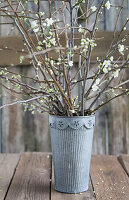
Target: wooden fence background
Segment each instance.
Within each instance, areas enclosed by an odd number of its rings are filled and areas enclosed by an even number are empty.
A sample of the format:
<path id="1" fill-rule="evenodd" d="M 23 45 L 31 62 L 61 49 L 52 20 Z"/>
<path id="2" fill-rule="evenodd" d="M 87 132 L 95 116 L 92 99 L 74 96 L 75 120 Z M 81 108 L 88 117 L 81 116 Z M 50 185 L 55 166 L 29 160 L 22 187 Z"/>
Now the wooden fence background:
<path id="1" fill-rule="evenodd" d="M 0 151 L 5 152 L 11 152 L 9 153 L 17 152 L 17 153 L 25 151 L 51 151 L 50 139 L 48 125 L 48 115 L 46 114 L 39 115 L 39 114 L 32 115 L 29 111 L 24 112 L 22 106 L 17 104 L 0 110 Z M 93 154 L 112 154 L 129 153 L 129 97 L 120 97 L 119 99 L 115 100 L 106 106 L 96 113 L 96 124 L 93 145 Z M 105 9 L 101 20 L 99 26 L 100 30 L 107 31 L 113 31 L 115 21 L 118 11 L 114 9 L 110 9 L 109 11 Z M 2 52 L 0 50 L 0 65 L 3 66 L 5 65 L 4 60 L 10 63 L 9 67 L 18 72 L 21 72 L 27 75 L 33 73 L 32 66 L 26 65 L 17 65 L 17 60 L 14 67 L 11 67 L 11 58 L 8 54 L 6 55 L 4 51 Z M 5 104 L 12 101 L 14 97 L 12 93 L 8 93 L 4 88 L 0 87 L 0 105 Z M 126 8 L 122 12 L 121 18 L 119 20 L 117 28 L 118 32 L 120 30 L 124 22 L 125 17 L 129 17 L 129 0 L 125 0 L 124 4 Z M 11 25 L 7 26 L 1 24 L 0 30 L 1 36 L 7 36 L 6 41 L 9 41 L 9 36 L 18 34 L 15 28 L 11 33 L 10 31 Z M 109 37 L 111 33 L 105 32 L 106 38 L 104 44 L 106 45 L 99 50 L 101 54 L 107 46 Z M 113 0 L 110 2 L 114 5 L 120 5 L 122 1 L 120 0 Z M 0 41 L 0 47 L 2 46 L 3 37 Z M 1 18 L 1 23 L 7 20 L 2 18 Z M 6 57 L 2 59 L 3 54 L 3 52 Z M 129 73 L 124 75 L 129 77 Z M 99 2 L 101 0 L 95 0 Z M 6 44 L 9 45 L 9 42 Z M 18 44 L 16 43 L 14 46 Z M 16 53 L 16 57 L 18 56 Z M 129 29 L 129 27 L 126 28 Z"/>

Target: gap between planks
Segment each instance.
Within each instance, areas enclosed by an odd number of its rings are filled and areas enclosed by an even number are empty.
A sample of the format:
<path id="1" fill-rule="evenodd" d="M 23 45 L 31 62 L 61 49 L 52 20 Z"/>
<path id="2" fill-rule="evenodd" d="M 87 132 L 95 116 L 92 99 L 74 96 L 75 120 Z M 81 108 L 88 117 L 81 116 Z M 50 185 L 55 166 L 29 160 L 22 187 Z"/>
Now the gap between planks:
<path id="1" fill-rule="evenodd" d="M 118 160 L 127 174 L 129 177 L 129 155 L 122 154 L 116 158 L 118 158 Z"/>

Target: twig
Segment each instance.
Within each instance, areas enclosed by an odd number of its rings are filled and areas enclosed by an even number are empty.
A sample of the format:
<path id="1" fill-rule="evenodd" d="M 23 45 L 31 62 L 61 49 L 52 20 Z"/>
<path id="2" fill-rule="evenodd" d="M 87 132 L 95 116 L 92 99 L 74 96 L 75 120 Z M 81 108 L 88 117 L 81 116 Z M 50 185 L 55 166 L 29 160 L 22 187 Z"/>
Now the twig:
<path id="1" fill-rule="evenodd" d="M 0 106 L 0 109 L 2 109 L 2 108 L 10 106 L 21 103 L 27 103 L 34 100 L 39 99 L 43 96 L 37 96 L 39 97 L 34 97 L 30 99 L 26 100 L 17 101 L 9 104 L 6 104 L 2 106 Z"/>
<path id="2" fill-rule="evenodd" d="M 118 95 L 117 95 L 105 102 L 101 104 L 97 107 L 91 111 L 90 110 L 90 114 L 94 113 L 96 110 L 100 109 L 100 108 L 108 103 L 116 98 L 117 98 L 123 95 L 126 95 L 127 92 L 126 91 L 122 93 Z"/>

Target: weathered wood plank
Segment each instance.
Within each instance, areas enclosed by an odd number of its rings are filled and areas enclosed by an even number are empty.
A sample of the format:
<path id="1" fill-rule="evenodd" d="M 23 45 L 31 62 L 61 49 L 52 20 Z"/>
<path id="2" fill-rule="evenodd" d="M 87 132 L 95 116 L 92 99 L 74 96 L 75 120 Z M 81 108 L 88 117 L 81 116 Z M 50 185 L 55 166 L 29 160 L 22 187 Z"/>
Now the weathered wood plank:
<path id="1" fill-rule="evenodd" d="M 111 200 L 109 199 L 116 200 L 128 200 L 129 198 L 129 178 L 115 156 L 94 156 L 92 157 L 91 166 L 91 175 L 93 186 L 95 191 L 96 197 L 97 200 Z"/>
<path id="2" fill-rule="evenodd" d="M 2 110 L 2 152 L 5 153 L 20 153 L 24 151 L 24 137 L 22 133 L 24 129 L 23 128 L 24 125 L 22 121 L 22 105 L 20 104 L 16 104 L 18 105 L 9 106 Z M 15 94 L 12 92 L 8 92 L 3 86 L 2 88 L 2 100 L 3 104 L 5 104 L 16 101 L 16 97 L 17 99 L 21 99 L 22 98 L 21 94 Z M 11 68 L 12 72 L 20 73 L 20 68 L 19 66 L 16 68 Z M 9 82 L 3 81 L 2 83 L 8 87 L 12 88 L 12 86 Z"/>
<path id="3" fill-rule="evenodd" d="M 11 64 L 16 65 L 21 65 L 20 63 L 20 59 L 19 59 L 22 54 L 24 56 L 29 53 L 28 52 L 24 45 L 24 43 L 21 36 L 12 36 L 8 37 L 0 37 L 0 48 L 4 50 L 1 50 L 0 53 L 0 66 L 6 66 L 4 65 L 10 66 Z M 113 39 L 113 32 L 106 32 L 101 31 L 96 33 L 97 42 L 96 40 L 97 46 L 98 47 L 94 48 L 91 58 L 92 60 L 96 60 L 96 58 L 97 56 L 101 58 L 103 58 L 106 54 L 109 47 Z M 81 38 L 81 37 L 80 33 L 76 33 L 75 38 L 75 45 L 80 45 L 80 40 L 77 38 Z M 62 34 L 60 37 L 61 44 L 64 48 L 66 46 L 65 43 L 65 36 Z M 57 59 L 57 57 L 56 53 L 53 51 L 49 52 L 49 56 L 53 58 L 53 59 Z M 22 64 L 23 65 L 30 65 L 30 63 L 28 59 L 25 59 Z M 78 62 L 79 58 L 76 54 L 74 57 L 74 62 Z M 117 51 L 114 55 L 114 59 L 117 59 L 119 55 L 119 54 Z M 31 36 L 35 44 L 37 43 L 36 40 L 36 39 L 33 35 Z M 129 45 L 129 41 L 127 39 L 126 44 L 127 47 Z M 128 31 L 126 31 L 122 34 L 124 35 L 129 33 Z M 125 59 L 127 56 L 128 52 L 125 52 Z M 23 53 L 22 49 L 26 50 Z M 118 32 L 117 32 L 116 35 L 120 33 Z"/>
<path id="4" fill-rule="evenodd" d="M 107 142 L 106 146 L 108 150 L 107 152 L 112 155 L 112 154 L 117 155 L 123 153 L 128 153 L 129 151 L 129 117 L 128 106 L 129 98 L 125 96 L 123 96 L 116 99 L 109 103 L 106 107 L 107 117 L 105 114 L 105 121 L 106 123 L 106 120 L 108 125 L 106 129 L 106 124 L 105 122 L 105 127 L 107 135 L 106 134 L 105 140 L 107 137 Z M 129 0 L 122 1 L 120 0 L 112 0 L 111 3 L 114 6 L 119 6 L 123 3 L 123 8 L 119 17 L 118 16 L 120 9 L 116 9 L 116 7 L 110 7 L 112 8 L 108 10 L 106 9 L 104 10 L 105 14 L 104 16 L 105 18 L 104 22 L 105 20 L 104 26 L 106 31 L 114 31 L 117 17 L 118 17 L 118 19 L 116 29 L 118 31 L 120 31 L 125 23 L 126 20 L 128 16 L 128 12 Z M 123 77 L 123 78 L 127 80 L 128 74 L 124 72 Z M 129 24 L 127 24 L 125 28 L 129 29 Z M 116 83 L 119 83 L 118 79 L 115 79 Z M 102 109 L 104 112 L 104 107 Z M 118 110 L 118 106 L 119 104 L 119 108 Z M 100 143 L 99 146 L 101 145 Z"/>
<path id="5" fill-rule="evenodd" d="M 54 189 L 54 167 L 52 164 L 52 175 L 51 190 L 51 200 L 95 200 L 95 196 L 94 195 L 92 185 L 90 180 L 89 182 L 89 187 L 88 191 L 78 194 L 68 194 L 59 192 Z"/>
<path id="6" fill-rule="evenodd" d="M 21 155 L 15 154 L 0 154 L 0 200 L 4 200 L 10 184 L 12 179 L 15 172 L 16 167 L 18 163 L 19 157 Z"/>
<path id="7" fill-rule="evenodd" d="M 92 154 L 105 154 L 105 131 L 106 133 L 105 124 L 105 108 L 100 109 L 97 113 L 96 111 L 96 117 L 95 126 L 93 140 Z"/>
<path id="8" fill-rule="evenodd" d="M 21 104 L 17 104 L 17 105 L 10 106 L 3 109 L 2 112 L 2 152 L 14 153 L 20 153 L 25 151 L 30 152 L 38 151 L 42 152 L 42 151 L 46 152 L 51 151 L 50 144 L 50 135 L 48 129 L 48 114 L 46 113 L 39 114 L 37 111 L 34 116 L 30 111 L 24 112 L 24 108 Z M 2 100 L 3 104 L 11 103 L 16 101 L 16 98 L 20 100 L 21 99 L 25 99 L 23 98 L 25 97 L 20 94 L 16 94 L 12 92 L 8 92 L 8 90 L 3 87 L 2 88 Z M 15 71 L 16 73 L 21 74 L 25 76 L 34 77 L 34 71 L 32 66 L 28 67 L 24 66 L 19 66 L 15 67 L 11 67 L 11 71 Z M 37 87 L 37 85 L 30 80 L 24 80 L 24 77 L 23 79 L 24 83 L 27 83 L 32 86 Z M 13 88 L 12 86 L 9 82 L 5 82 L 2 84 L 4 84 L 8 87 Z"/>
<path id="9" fill-rule="evenodd" d="M 125 154 L 121 155 L 118 157 L 118 159 L 119 161 L 122 166 L 128 175 L 129 177 L 129 155 L 123 155 Z"/>
<path id="10" fill-rule="evenodd" d="M 108 113 L 109 113 L 109 138 L 110 136 L 109 143 L 110 147 L 109 150 L 110 154 L 112 154 L 116 155 L 125 153 L 125 154 L 129 151 L 128 140 L 129 137 L 128 132 L 128 125 L 129 121 L 128 112 L 128 96 L 123 96 L 116 99 L 114 99 L 111 103 L 110 101 Z M 128 75 L 125 72 L 124 77 Z M 118 79 L 117 82 L 118 84 Z M 119 104 L 119 109 L 118 107 Z"/>
<path id="11" fill-rule="evenodd" d="M 22 155 L 16 172 L 9 190 L 6 200 L 24 200 L 22 199 L 31 200 L 50 200 L 50 184 L 51 164 L 51 156 L 46 154 L 38 153 L 26 153 Z"/>

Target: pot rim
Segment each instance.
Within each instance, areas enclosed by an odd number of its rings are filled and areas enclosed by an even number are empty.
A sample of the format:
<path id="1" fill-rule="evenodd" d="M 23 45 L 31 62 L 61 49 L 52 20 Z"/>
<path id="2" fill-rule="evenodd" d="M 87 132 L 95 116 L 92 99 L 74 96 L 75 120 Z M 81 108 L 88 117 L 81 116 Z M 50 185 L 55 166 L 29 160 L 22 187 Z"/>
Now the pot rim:
<path id="1" fill-rule="evenodd" d="M 61 118 L 84 118 L 95 117 L 97 115 L 95 113 L 90 115 L 84 116 L 65 116 L 53 115 L 49 114 L 50 117 Z"/>

